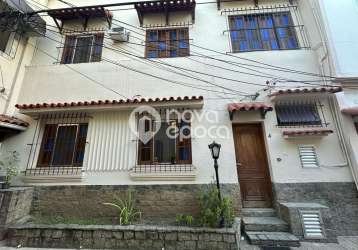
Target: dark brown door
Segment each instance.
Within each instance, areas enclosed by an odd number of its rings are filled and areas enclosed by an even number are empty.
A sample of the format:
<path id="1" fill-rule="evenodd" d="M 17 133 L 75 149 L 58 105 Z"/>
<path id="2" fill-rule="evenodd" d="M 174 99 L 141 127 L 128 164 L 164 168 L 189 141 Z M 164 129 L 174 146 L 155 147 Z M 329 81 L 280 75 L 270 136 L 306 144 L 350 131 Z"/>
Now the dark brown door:
<path id="1" fill-rule="evenodd" d="M 271 183 L 263 134 L 262 128 L 261 124 L 238 124 L 233 126 L 236 156 L 237 168 L 243 204 L 243 207 L 271 207 L 272 203 L 271 196 L 272 193 L 271 188 Z"/>

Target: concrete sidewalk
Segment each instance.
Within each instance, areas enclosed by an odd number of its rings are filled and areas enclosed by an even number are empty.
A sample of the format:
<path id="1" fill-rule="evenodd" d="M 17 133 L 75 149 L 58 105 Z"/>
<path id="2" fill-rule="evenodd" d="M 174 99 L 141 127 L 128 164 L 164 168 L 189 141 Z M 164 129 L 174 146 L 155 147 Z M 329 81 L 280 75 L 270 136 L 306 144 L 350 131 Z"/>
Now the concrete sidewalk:
<path id="1" fill-rule="evenodd" d="M 358 250 L 358 236 L 353 236 L 349 237 L 338 237 L 339 244 L 329 243 L 317 243 L 301 242 L 301 246 L 297 248 L 290 248 L 293 250 Z M 247 241 L 241 241 L 240 245 L 240 249 L 243 250 L 261 250 L 261 248 L 257 246 L 255 246 L 249 245 Z M 4 246 L 4 242 L 0 242 L 0 250 L 10 250 L 19 249 L 19 248 L 13 248 Z M 21 248 L 20 249 L 29 250 L 42 250 L 45 248 Z M 51 250 L 61 250 L 59 249 L 48 249 Z"/>

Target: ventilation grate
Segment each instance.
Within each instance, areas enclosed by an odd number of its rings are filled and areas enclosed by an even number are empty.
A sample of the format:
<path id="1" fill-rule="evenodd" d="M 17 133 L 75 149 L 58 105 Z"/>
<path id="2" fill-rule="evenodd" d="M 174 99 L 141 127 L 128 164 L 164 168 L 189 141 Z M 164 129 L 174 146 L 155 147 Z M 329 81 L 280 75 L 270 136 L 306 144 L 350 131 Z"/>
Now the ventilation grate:
<path id="1" fill-rule="evenodd" d="M 301 211 L 302 224 L 305 238 L 315 239 L 319 239 L 324 238 L 324 234 L 323 229 L 321 218 L 319 211 Z"/>
<path id="2" fill-rule="evenodd" d="M 302 167 L 307 168 L 315 168 L 319 167 L 318 159 L 317 156 L 316 151 L 314 146 L 310 145 L 300 145 L 299 148 L 299 153 Z"/>

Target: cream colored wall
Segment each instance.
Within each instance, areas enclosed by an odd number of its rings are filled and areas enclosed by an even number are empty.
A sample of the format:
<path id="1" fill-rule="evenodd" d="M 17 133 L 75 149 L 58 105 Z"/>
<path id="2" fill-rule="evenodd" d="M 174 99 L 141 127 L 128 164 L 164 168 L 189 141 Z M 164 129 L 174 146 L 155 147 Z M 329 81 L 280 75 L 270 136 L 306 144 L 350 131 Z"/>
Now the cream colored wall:
<path id="1" fill-rule="evenodd" d="M 200 126 L 208 127 L 214 125 L 225 126 L 229 132 L 227 138 L 193 138 L 193 164 L 199 169 L 195 183 L 207 183 L 213 180 L 214 173 L 211 156 L 207 146 L 214 139 L 222 144 L 222 152 L 219 161 L 221 182 L 234 183 L 238 182 L 232 127 L 227 110 L 227 103 L 251 100 L 240 95 L 231 95 L 224 93 L 229 91 L 210 84 L 216 84 L 229 89 L 246 92 L 252 95 L 257 92 L 261 94 L 256 101 L 267 101 L 266 81 L 271 78 L 248 75 L 243 73 L 256 73 L 244 67 L 238 67 L 195 56 L 197 52 L 221 59 L 247 64 L 254 64 L 238 58 L 201 50 L 191 45 L 192 59 L 242 72 L 233 72 L 201 64 L 186 58 L 173 58 L 153 60 L 167 63 L 194 70 L 222 76 L 252 83 L 247 84 L 191 73 L 189 74 L 210 83 L 201 82 L 152 66 L 154 65 L 133 60 L 104 47 L 103 57 L 134 69 L 159 76 L 164 80 L 155 79 L 106 62 L 63 65 L 53 64 L 57 61 L 43 52 L 48 53 L 58 59 L 58 44 L 43 37 L 38 43 L 32 63 L 27 67 L 24 81 L 18 103 L 69 102 L 76 101 L 118 99 L 122 97 L 98 84 L 99 83 L 129 98 L 138 95 L 145 97 L 163 97 L 193 95 L 204 95 L 204 106 L 202 112 L 214 111 L 218 112 L 217 125 L 193 120 L 193 128 Z M 321 139 L 286 140 L 282 137 L 280 129 L 276 127 L 276 117 L 274 112 L 269 112 L 265 121 L 265 135 L 272 181 L 285 183 L 292 182 L 330 182 L 353 181 L 348 167 L 337 167 L 344 159 L 338 141 L 337 132 Z M 227 29 L 227 17 L 220 15 L 216 8 L 216 4 L 197 5 L 195 25 L 189 28 L 190 36 L 194 44 L 220 51 L 224 53 L 230 50 L 228 36 L 222 32 Z M 320 73 L 316 50 L 285 50 L 242 53 L 234 55 L 243 58 L 308 72 Z M 84 174 L 84 184 L 149 184 L 153 182 L 134 182 L 130 180 L 128 172 L 123 170 L 132 167 L 135 157 L 135 147 L 126 153 L 127 160 L 121 157 L 114 160 L 122 163 L 123 171 L 89 171 Z M 21 164 L 25 169 L 32 138 L 35 125 L 33 122 L 28 131 L 7 141 L 6 146 L 11 149 L 19 149 L 21 156 Z M 300 166 L 297 144 L 315 144 L 322 167 L 316 169 L 304 169 Z M 99 161 L 111 161 L 105 155 L 105 149 L 98 149 L 90 142 L 86 149 L 86 167 L 100 166 Z M 254 68 L 264 74 L 304 81 L 312 79 L 312 77 L 260 68 Z M 134 10 L 114 12 L 114 17 L 136 26 L 140 25 Z M 115 43 L 106 38 L 105 44 L 119 49 L 123 48 L 135 51 L 138 55 L 143 56 L 143 46 Z M 97 115 L 90 123 L 89 139 L 94 138 L 93 126 L 100 126 L 102 117 L 118 116 L 110 113 Z M 262 121 L 256 115 L 239 113 L 233 122 L 243 122 Z M 311 21 L 312 17 L 302 19 L 309 33 L 314 34 L 317 29 Z M 178 81 L 194 85 L 202 90 L 195 89 L 166 81 L 166 79 Z M 252 6 L 252 1 L 230 3 L 231 7 Z M 332 123 L 332 116 L 325 100 L 324 110 L 327 120 Z M 70 1 L 77 5 L 98 3 L 95 1 Z M 50 8 L 65 7 L 56 1 L 50 1 Z M 277 86 L 294 87 L 299 83 L 277 83 Z M 95 136 L 108 137 L 110 132 L 100 130 Z M 300 7 L 303 17 L 310 10 L 307 6 Z M 48 31 L 48 36 L 61 40 L 61 36 Z M 131 145 L 130 140 L 120 142 L 120 145 Z M 112 123 L 105 125 L 113 128 L 119 124 Z M 155 22 L 156 16 L 145 22 Z M 131 42 L 141 42 L 132 37 Z M 95 21 L 91 27 L 100 25 Z M 209 90 L 218 91 L 222 93 L 214 93 Z M 96 84 L 87 78 L 95 80 Z M 279 157 L 283 161 L 276 161 Z"/>

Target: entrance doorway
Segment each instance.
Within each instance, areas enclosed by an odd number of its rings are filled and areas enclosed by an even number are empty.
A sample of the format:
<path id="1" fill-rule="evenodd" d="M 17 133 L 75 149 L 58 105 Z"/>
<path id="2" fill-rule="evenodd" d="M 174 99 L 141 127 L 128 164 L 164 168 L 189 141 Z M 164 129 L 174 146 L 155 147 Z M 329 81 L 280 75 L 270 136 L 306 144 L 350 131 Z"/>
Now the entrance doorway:
<path id="1" fill-rule="evenodd" d="M 268 165 L 262 125 L 254 123 L 256 124 L 237 124 L 233 125 L 233 130 L 235 145 L 236 161 L 242 199 L 243 208 L 263 208 L 272 206 L 272 197 L 271 180 Z"/>

